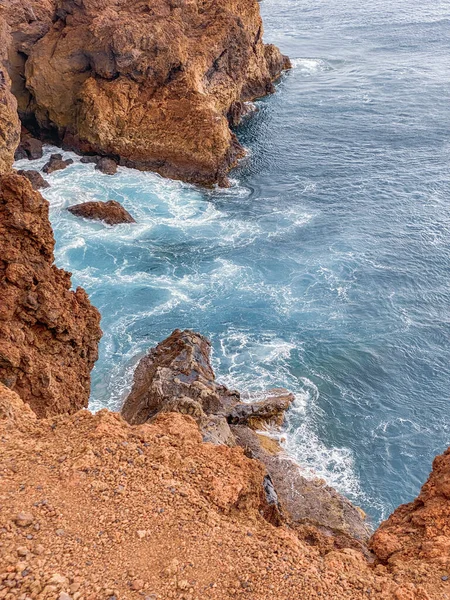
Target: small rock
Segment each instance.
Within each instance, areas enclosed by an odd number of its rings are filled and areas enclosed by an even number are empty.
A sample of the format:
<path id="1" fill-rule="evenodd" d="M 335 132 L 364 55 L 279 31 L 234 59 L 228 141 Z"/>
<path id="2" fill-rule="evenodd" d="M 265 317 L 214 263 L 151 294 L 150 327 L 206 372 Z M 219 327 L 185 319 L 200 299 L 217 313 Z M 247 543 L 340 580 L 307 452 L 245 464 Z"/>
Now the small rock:
<path id="1" fill-rule="evenodd" d="M 93 156 L 83 156 L 80 160 L 81 163 L 86 164 L 97 164 L 101 157 L 97 155 Z"/>
<path id="2" fill-rule="evenodd" d="M 144 585 L 144 581 L 140 579 L 135 579 L 131 584 L 131 589 L 135 591 L 139 591 L 143 589 Z"/>
<path id="3" fill-rule="evenodd" d="M 446 576 L 443 576 L 441 577 L 442 581 L 447 581 L 449 579 L 448 576 L 444 575 Z"/>
<path id="4" fill-rule="evenodd" d="M 58 600 L 72 600 L 71 596 L 65 592 L 61 592 L 58 597 Z"/>
<path id="5" fill-rule="evenodd" d="M 56 533 L 56 535 L 61 537 L 65 535 L 65 530 L 63 529 L 57 529 L 55 533 Z"/>
<path id="6" fill-rule="evenodd" d="M 34 170 L 19 170 L 18 173 L 20 175 L 27 178 L 31 183 L 34 190 L 37 190 L 43 188 L 47 188 L 51 186 L 42 176 L 38 171 Z"/>
<path id="7" fill-rule="evenodd" d="M 117 171 L 117 163 L 112 159 L 104 157 L 103 157 L 98 160 L 98 161 L 95 168 L 99 170 L 105 174 L 112 175 L 114 175 Z"/>
<path id="8" fill-rule="evenodd" d="M 24 158 L 28 158 L 30 160 L 35 160 L 43 157 L 43 151 L 42 142 L 39 140 L 30 136 L 25 138 L 20 144 L 16 152 L 15 156 L 16 160 Z"/>
<path id="9" fill-rule="evenodd" d="M 70 207 L 66 210 L 77 216 L 93 220 L 100 220 L 110 225 L 113 225 L 123 223 L 134 223 L 135 219 L 129 214 L 121 204 L 116 201 L 97 202 L 87 202 Z"/>
<path id="10" fill-rule="evenodd" d="M 139 539 L 143 539 L 146 535 L 146 531 L 144 530 L 138 530 L 137 533 L 137 535 Z"/>
<path id="11" fill-rule="evenodd" d="M 28 553 L 28 549 L 25 547 L 18 547 L 17 550 L 17 554 L 22 557 L 25 557 Z"/>
<path id="12" fill-rule="evenodd" d="M 71 159 L 63 160 L 62 155 L 60 154 L 52 154 L 48 162 L 44 165 L 43 170 L 45 173 L 49 174 L 55 171 L 64 169 L 75 161 Z"/>
<path id="13" fill-rule="evenodd" d="M 31 513 L 23 512 L 21 512 L 15 517 L 14 522 L 20 527 L 27 527 L 31 525 L 33 523 L 34 517 Z"/>

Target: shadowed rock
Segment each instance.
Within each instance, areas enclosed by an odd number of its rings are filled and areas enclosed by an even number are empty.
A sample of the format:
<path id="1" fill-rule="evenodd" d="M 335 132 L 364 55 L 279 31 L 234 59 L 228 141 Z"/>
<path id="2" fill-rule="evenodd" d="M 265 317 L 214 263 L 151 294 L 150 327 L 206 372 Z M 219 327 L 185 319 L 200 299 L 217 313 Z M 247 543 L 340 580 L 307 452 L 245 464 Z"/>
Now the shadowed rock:
<path id="1" fill-rule="evenodd" d="M 116 201 L 98 202 L 92 201 L 69 207 L 67 210 L 77 216 L 93 220 L 100 220 L 110 225 L 125 223 L 135 223 L 135 220 L 121 204 Z"/>
<path id="2" fill-rule="evenodd" d="M 36 160 L 42 158 L 43 154 L 43 145 L 41 141 L 29 135 L 24 137 L 17 148 L 15 156 L 16 160 L 24 158 L 28 158 L 30 160 Z"/>
<path id="3" fill-rule="evenodd" d="M 34 190 L 36 190 L 50 187 L 50 185 L 42 176 L 38 171 L 34 170 L 17 170 L 18 174 L 22 176 L 27 178 L 31 183 Z"/>
<path id="4" fill-rule="evenodd" d="M 74 161 L 71 159 L 64 160 L 61 154 L 57 153 L 51 155 L 49 161 L 44 165 L 43 170 L 45 173 L 50 174 L 55 171 L 64 169 L 71 164 L 73 164 Z"/>
<path id="5" fill-rule="evenodd" d="M 117 163 L 113 160 L 109 158 L 104 157 L 97 159 L 95 169 L 100 171 L 105 174 L 114 175 L 117 171 Z"/>

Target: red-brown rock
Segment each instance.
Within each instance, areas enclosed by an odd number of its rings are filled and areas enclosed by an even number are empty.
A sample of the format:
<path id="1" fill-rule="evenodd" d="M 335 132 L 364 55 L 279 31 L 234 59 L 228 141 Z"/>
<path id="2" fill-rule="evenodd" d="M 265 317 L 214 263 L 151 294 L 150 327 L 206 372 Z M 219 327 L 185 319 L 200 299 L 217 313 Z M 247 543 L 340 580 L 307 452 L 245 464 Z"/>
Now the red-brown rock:
<path id="1" fill-rule="evenodd" d="M 55 171 L 64 169 L 68 166 L 74 162 L 73 159 L 68 159 L 64 160 L 61 154 L 57 153 L 51 155 L 49 161 L 44 165 L 43 170 L 45 173 L 50 174 Z"/>
<path id="2" fill-rule="evenodd" d="M 67 209 L 68 211 L 77 216 L 94 220 L 100 220 L 110 225 L 125 223 L 135 223 L 136 221 L 120 203 L 116 201 L 98 202 L 92 201 L 72 206 Z"/>
<path id="3" fill-rule="evenodd" d="M 417 498 L 411 503 L 399 506 L 389 518 L 381 524 L 371 540 L 371 548 L 381 561 L 391 563 L 418 560 L 439 563 L 450 568 L 450 448 L 434 459 L 432 472 Z"/>
<path id="4" fill-rule="evenodd" d="M 167 176 L 205 184 L 225 183 L 227 172 L 244 153 L 228 124 L 227 115 L 235 103 L 254 99 L 273 91 L 272 82 L 290 62 L 273 46 L 262 43 L 262 24 L 257 0 L 190 0 L 184 1 L 158 0 L 150 4 L 141 0 L 118 0 L 112 3 L 101 0 L 64 0 L 56 12 L 55 21 L 50 30 L 31 47 L 25 69 L 26 85 L 33 95 L 34 113 L 41 128 L 58 136 L 67 146 L 86 152 L 120 156 L 122 164 L 157 171 Z M 231 110 L 236 123 L 236 110 Z"/>
<path id="5" fill-rule="evenodd" d="M 11 41 L 6 23 L 2 19 L 0 13 L 0 175 L 7 172 L 11 169 L 14 159 L 14 154 L 19 142 L 20 132 L 20 127 L 17 112 L 17 103 L 11 92 L 10 85 L 10 79 L 6 69 L 7 53 L 7 49 Z"/>
<path id="6" fill-rule="evenodd" d="M 13 390 L 40 416 L 74 411 L 87 406 L 90 388 L 90 372 L 97 358 L 97 347 L 101 336 L 99 313 L 90 303 L 83 288 L 71 291 L 70 274 L 53 265 L 54 238 L 48 218 L 48 204 L 38 192 L 33 191 L 29 180 L 14 174 L 0 178 L 0 381 Z"/>

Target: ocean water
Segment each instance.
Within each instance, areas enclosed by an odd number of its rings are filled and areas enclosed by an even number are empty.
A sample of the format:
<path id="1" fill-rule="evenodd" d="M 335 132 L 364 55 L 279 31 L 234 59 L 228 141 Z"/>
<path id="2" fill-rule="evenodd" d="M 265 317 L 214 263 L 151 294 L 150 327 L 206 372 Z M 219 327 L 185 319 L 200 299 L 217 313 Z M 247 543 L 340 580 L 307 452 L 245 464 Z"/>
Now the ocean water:
<path id="1" fill-rule="evenodd" d="M 375 523 L 388 515 L 394 507 L 413 498 L 430 471 L 432 458 L 450 444 L 450 4 L 446 1 L 375 0 L 371 4 L 353 0 L 264 0 L 265 40 L 276 43 L 292 58 L 293 69 L 279 80 L 276 94 L 257 102 L 259 112 L 238 129 L 238 135 L 250 153 L 234 173 L 231 189 L 207 190 L 124 168 L 110 178 L 79 162 L 48 177 L 52 187 L 43 193 L 51 204 L 51 218 L 57 241 L 56 262 L 73 273 L 74 285 L 83 285 L 101 312 L 104 335 L 93 376 L 91 407 L 118 409 L 130 384 L 134 367 L 145 351 L 177 327 L 197 330 L 212 339 L 214 364 L 220 381 L 244 391 L 284 385 L 297 395 L 283 434 L 287 451 L 294 455 L 308 474 L 321 476 L 364 508 Z M 139 223 L 112 227 L 76 218 L 64 209 L 71 204 L 91 200 L 119 200 Z M 16 166 L 34 168 L 43 161 L 22 161 Z"/>

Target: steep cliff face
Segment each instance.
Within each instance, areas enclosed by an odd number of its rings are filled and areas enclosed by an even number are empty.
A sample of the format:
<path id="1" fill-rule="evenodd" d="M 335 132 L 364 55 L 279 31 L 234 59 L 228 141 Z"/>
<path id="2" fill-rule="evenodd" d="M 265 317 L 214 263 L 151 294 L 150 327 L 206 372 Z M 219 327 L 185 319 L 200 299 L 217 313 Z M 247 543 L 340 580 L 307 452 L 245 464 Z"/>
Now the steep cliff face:
<path id="1" fill-rule="evenodd" d="M 274 47 L 262 43 L 262 24 L 257 0 L 157 0 L 151 3 L 141 0 L 117 0 L 113 3 L 102 0 L 62 0 L 56 11 L 56 21 L 47 33 L 25 52 L 29 57 L 25 66 L 26 86 L 32 92 L 34 113 L 40 126 L 49 135 L 64 142 L 69 147 L 120 157 L 123 164 L 157 171 L 167 176 L 207 184 L 225 181 L 226 173 L 244 153 L 230 129 L 227 114 L 235 124 L 245 107 L 242 103 L 273 91 L 272 82 L 290 62 Z"/>
<path id="2" fill-rule="evenodd" d="M 19 142 L 20 132 L 20 128 L 17 113 L 17 103 L 10 89 L 10 79 L 6 68 L 7 58 L 7 49 L 11 42 L 9 31 L 5 21 L 2 18 L 0 13 L 0 175 L 7 172 L 11 169 L 14 158 L 14 152 Z"/>
<path id="3" fill-rule="evenodd" d="M 419 560 L 435 563 L 437 568 L 444 577 L 449 575 L 450 565 L 450 447 L 444 454 L 437 456 L 433 463 L 433 470 L 416 500 L 408 504 L 402 505 L 381 525 L 371 540 L 371 547 L 380 560 L 390 564 L 403 562 L 408 563 Z"/>
<path id="4" fill-rule="evenodd" d="M 57 0 L 8 0 L 0 4 L 0 21 L 8 30 L 10 34 L 8 42 L 3 45 L 5 56 L 5 61 L 12 83 L 12 91 L 17 100 L 19 115 L 26 121 L 34 121 L 34 105 L 32 96 L 26 86 L 25 77 L 25 63 L 33 45 L 49 31 L 56 8 Z"/>
<path id="5" fill-rule="evenodd" d="M 70 274 L 53 265 L 54 238 L 48 218 L 48 204 L 39 193 L 34 191 L 27 179 L 10 173 L 0 178 L 0 381 L 20 395 L 39 416 L 75 411 L 88 404 L 90 385 L 90 372 L 97 357 L 97 346 L 101 336 L 99 313 L 90 303 L 83 289 L 71 290 Z"/>

